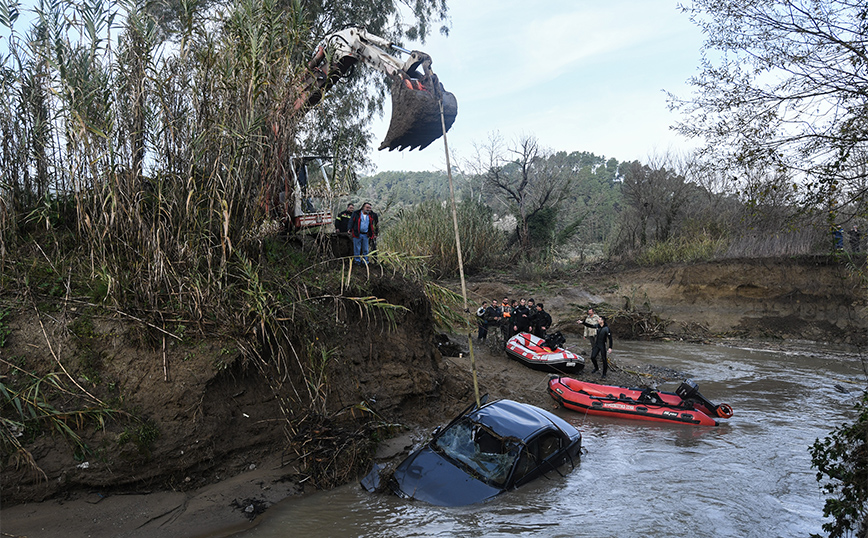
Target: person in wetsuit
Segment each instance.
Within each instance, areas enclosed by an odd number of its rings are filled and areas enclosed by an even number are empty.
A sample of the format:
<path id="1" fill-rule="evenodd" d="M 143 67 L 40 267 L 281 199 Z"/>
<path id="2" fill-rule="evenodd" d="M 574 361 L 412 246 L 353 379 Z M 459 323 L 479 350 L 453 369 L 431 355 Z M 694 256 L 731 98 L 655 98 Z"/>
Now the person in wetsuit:
<path id="1" fill-rule="evenodd" d="M 547 329 L 551 326 L 552 320 L 551 316 L 545 311 L 543 303 L 536 303 L 536 311 L 532 317 L 533 334 L 545 340 Z"/>
<path id="2" fill-rule="evenodd" d="M 597 360 L 597 354 L 601 355 L 602 365 L 603 365 L 602 378 L 606 378 L 608 369 L 607 350 L 609 354 L 612 349 L 612 336 L 607 321 L 607 317 L 601 317 L 599 324 L 595 327 L 583 320 L 582 324 L 588 327 L 597 329 L 594 345 L 591 356 L 591 360 L 594 366 L 592 373 L 598 372 L 599 368 Z M 608 338 L 608 349 L 605 345 Z"/>
<path id="3" fill-rule="evenodd" d="M 528 332 L 530 325 L 530 310 L 527 305 L 526 300 L 522 297 L 518 306 L 513 311 L 511 321 L 513 328 L 512 336 L 521 332 Z"/>

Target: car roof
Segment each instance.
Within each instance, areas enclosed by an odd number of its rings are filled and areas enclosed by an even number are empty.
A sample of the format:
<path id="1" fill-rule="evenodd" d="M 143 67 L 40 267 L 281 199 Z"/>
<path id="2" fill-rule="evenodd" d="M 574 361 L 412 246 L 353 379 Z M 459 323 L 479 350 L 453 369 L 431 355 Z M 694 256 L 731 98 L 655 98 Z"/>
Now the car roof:
<path id="1" fill-rule="evenodd" d="M 561 429 L 547 411 L 535 407 L 510 400 L 498 400 L 487 404 L 468 415 L 471 419 L 486 426 L 499 435 L 515 437 L 525 441 L 529 440 L 536 433 L 544 429 Z"/>

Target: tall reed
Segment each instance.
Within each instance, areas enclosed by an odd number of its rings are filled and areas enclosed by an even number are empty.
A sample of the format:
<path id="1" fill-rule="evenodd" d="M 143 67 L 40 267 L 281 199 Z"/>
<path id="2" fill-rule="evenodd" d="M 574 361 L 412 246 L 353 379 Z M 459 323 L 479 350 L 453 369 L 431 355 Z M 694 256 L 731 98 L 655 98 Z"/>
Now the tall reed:
<path id="1" fill-rule="evenodd" d="M 386 251 L 402 252 L 414 256 L 426 256 L 429 271 L 436 276 L 455 276 L 458 272 L 458 258 L 451 207 L 438 201 L 431 201 L 420 204 L 414 208 L 400 210 L 396 216 L 383 226 L 384 231 L 381 246 Z M 491 209 L 480 203 L 464 201 L 457 206 L 459 232 L 465 270 L 472 272 L 482 271 L 501 259 L 506 241 L 505 234 L 493 227 L 493 215 Z"/>

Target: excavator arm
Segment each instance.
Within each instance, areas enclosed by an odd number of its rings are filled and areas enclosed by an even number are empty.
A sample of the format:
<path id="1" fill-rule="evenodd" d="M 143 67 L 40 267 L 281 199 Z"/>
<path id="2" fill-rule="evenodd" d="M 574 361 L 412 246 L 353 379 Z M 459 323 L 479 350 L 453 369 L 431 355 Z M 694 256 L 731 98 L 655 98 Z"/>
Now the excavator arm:
<path id="1" fill-rule="evenodd" d="M 350 27 L 327 36 L 307 65 L 306 79 L 292 108 L 302 114 L 317 105 L 323 97 L 339 79 L 348 75 L 356 64 L 360 62 L 388 75 L 392 82 L 392 116 L 387 134 L 379 149 L 423 149 L 443 134 L 443 126 L 441 122 L 441 103 L 444 123 L 447 130 L 451 127 L 457 115 L 457 100 L 453 94 L 445 90 L 431 68 L 432 58 L 424 52 L 407 50 L 381 37 L 369 33 L 362 28 Z M 410 54 L 404 62 L 389 53 L 389 51 Z"/>

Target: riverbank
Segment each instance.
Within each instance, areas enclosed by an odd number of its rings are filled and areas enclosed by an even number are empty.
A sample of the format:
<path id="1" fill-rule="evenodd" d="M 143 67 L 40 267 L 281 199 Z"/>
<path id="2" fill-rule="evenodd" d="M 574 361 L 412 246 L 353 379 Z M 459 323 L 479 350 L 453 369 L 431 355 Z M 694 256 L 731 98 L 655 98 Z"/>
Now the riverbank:
<path id="1" fill-rule="evenodd" d="M 218 538 L 230 536 L 254 525 L 269 506 L 288 497 L 316 493 L 316 488 L 292 479 L 296 471 L 278 454 L 260 454 L 240 473 L 200 488 L 188 491 L 136 491 L 105 493 L 96 490 L 84 493 L 74 493 L 60 498 L 8 507 L 0 511 L 0 528 L 2 536 L 36 538 L 68 535 L 70 529 L 76 529 L 76 535 L 94 538 Z M 495 343 L 478 343 L 474 337 L 473 348 L 481 394 L 488 393 L 491 398 L 508 398 L 551 409 L 555 405 L 546 390 L 549 374 L 532 370 L 505 355 Z M 675 381 L 693 373 L 672 371 L 650 363 L 641 363 L 620 357 L 616 338 L 607 384 L 630 386 L 650 386 Z M 379 463 L 394 462 L 406 455 L 413 446 L 424 439 L 438 422 L 408 424 L 392 438 L 381 444 L 376 458 Z M 461 356 L 443 356 L 443 366 L 462 386 L 463 398 L 459 404 L 464 406 L 473 400 L 473 393 L 468 336 L 452 334 L 452 344 Z M 789 348 L 803 350 L 806 342 L 792 343 L 776 340 L 717 339 L 704 345 L 711 346 L 744 347 L 785 351 Z M 599 382 L 599 374 L 593 374 L 588 370 L 573 377 Z M 583 343 L 570 338 L 568 347 L 579 348 Z"/>
<path id="2" fill-rule="evenodd" d="M 101 457 L 83 462 L 59 436 L 46 437 L 29 447 L 48 477 L 41 481 L 9 466 L 2 470 L 3 505 L 0 511 L 0 530 L 5 536 L 65 536 L 71 527 L 81 536 L 106 537 L 221 536 L 242 528 L 269 506 L 286 497 L 317 492 L 315 480 L 302 472 L 287 453 L 279 406 L 267 380 L 235 358 L 228 342 L 198 342 L 193 346 L 151 350 L 141 344 L 137 326 L 124 326 L 116 319 L 92 319 L 86 357 L 99 356 L 104 382 L 124 388 L 126 400 L 159 427 L 160 435 L 145 447 L 117 442 L 127 431 L 93 431 L 93 446 L 110 446 Z M 671 374 L 648 365 L 625 362 L 618 352 L 620 339 L 639 336 L 630 319 L 659 321 L 658 337 L 722 344 L 765 338 L 769 345 L 784 345 L 791 339 L 860 343 L 867 336 L 864 289 L 830 259 L 722 261 L 694 266 L 672 266 L 583 275 L 575 282 L 532 282 L 505 275 L 468 281 L 469 304 L 505 297 L 535 297 L 552 315 L 554 328 L 566 334 L 568 346 L 584 351 L 575 321 L 590 304 L 611 313 L 637 312 L 642 316 L 613 319 L 615 343 L 609 383 L 633 386 L 649 385 Z M 392 457 L 405 452 L 432 427 L 453 416 L 474 398 L 467 335 L 453 336 L 451 345 L 437 347 L 429 305 L 414 287 L 385 278 L 372 284 L 374 294 L 411 310 L 393 329 L 348 325 L 345 332 L 333 336 L 341 351 L 333 357 L 332 384 L 342 389 L 328 395 L 331 410 L 349 408 L 360 401 L 370 402 L 385 419 L 404 427 L 383 449 Z M 60 350 L 73 365 L 81 344 L 67 327 L 78 319 L 75 307 L 62 310 L 40 324 L 26 307 L 14 322 L 11 344 L 0 350 L 5 360 L 30 354 L 50 368 L 53 364 L 51 349 Z M 496 398 L 509 398 L 544 407 L 553 404 L 545 391 L 546 374 L 535 372 L 510 359 L 496 346 L 473 343 L 481 390 Z M 29 497 L 10 507 L 10 493 L 21 486 L 22 477 L 30 479 Z M 599 380 L 587 372 L 580 377 Z"/>
<path id="3" fill-rule="evenodd" d="M 188 538 L 228 536 L 251 526 L 266 508 L 287 497 L 314 493 L 316 489 L 294 479 L 297 472 L 278 455 L 264 453 L 251 458 L 247 469 L 201 488 L 189 491 L 134 490 L 110 493 L 97 490 L 73 493 L 51 500 L 5 507 L 0 512 L 0 528 L 2 536 L 36 538 L 68 535 L 70 529 L 76 529 L 76 535 L 94 538 Z M 547 408 L 554 404 L 546 391 L 547 374 L 531 370 L 506 356 L 494 343 L 483 344 L 474 340 L 473 346 L 478 372 L 479 390 L 493 398 L 508 398 Z M 457 405 L 465 406 L 473 400 L 472 377 L 470 373 L 469 341 L 465 335 L 452 335 L 452 341 L 460 356 L 443 356 L 443 366 L 461 386 L 463 395 Z M 436 420 L 421 424 L 406 423 L 404 429 L 380 447 L 376 458 L 381 462 L 402 457 L 436 425 Z M 647 365 L 624 363 L 618 359 L 617 344 L 612 356 L 614 366 L 607 379 L 607 383 L 636 386 L 659 380 L 662 376 L 650 374 Z M 575 377 L 599 381 L 599 374 L 589 374 L 590 369 Z M 573 340 L 567 346 L 577 347 L 583 344 Z"/>

